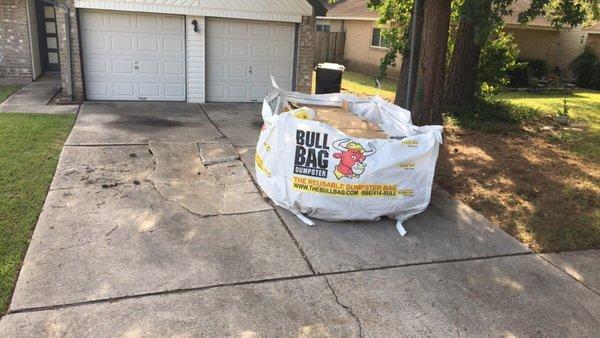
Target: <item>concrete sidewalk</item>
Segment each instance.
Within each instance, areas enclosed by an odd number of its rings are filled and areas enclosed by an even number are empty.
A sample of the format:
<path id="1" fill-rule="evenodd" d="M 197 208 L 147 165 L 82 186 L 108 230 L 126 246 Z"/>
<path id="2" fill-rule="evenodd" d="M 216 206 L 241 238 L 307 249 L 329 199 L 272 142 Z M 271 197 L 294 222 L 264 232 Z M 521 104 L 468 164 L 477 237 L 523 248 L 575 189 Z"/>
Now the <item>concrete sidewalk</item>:
<path id="1" fill-rule="evenodd" d="M 61 90 L 60 76 L 57 74 L 47 73 L 34 81 L 27 84 L 13 94 L 3 102 L 0 103 L 0 112 L 15 113 L 29 113 L 52 114 L 58 114 L 73 113 L 77 112 L 78 105 L 60 105 L 50 104 L 55 95 Z"/>
<path id="2" fill-rule="evenodd" d="M 133 103 L 85 102 L 61 156 L 57 171 L 21 270 L 8 314 L 0 322 L 0 336 L 133 336 L 142 335 L 229 336 L 287 336 L 512 335 L 572 335 L 591 336 L 600 331 L 600 297 L 597 290 L 585 284 L 594 277 L 578 280 L 557 267 L 551 258 L 537 256 L 480 215 L 440 190 L 435 190 L 428 210 L 405 223 L 409 235 L 400 238 L 392 221 L 368 222 L 320 222 L 315 226 L 306 226 L 285 210 L 275 208 L 263 198 L 252 181 L 253 149 L 260 126 L 259 105 L 197 105 L 182 103 Z M 238 150 L 241 162 L 232 150 L 232 145 Z M 576 266 L 590 266 L 589 260 Z"/>

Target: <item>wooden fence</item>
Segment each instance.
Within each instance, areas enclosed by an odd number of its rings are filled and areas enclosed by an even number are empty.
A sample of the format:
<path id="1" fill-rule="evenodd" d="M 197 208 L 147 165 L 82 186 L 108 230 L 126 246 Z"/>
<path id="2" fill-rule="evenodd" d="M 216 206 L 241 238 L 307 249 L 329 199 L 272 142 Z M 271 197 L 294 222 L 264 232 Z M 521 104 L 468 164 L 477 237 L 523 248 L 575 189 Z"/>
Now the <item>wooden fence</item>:
<path id="1" fill-rule="evenodd" d="M 314 63 L 315 65 L 322 62 L 331 62 L 343 64 L 345 39 L 345 32 L 316 32 Z"/>

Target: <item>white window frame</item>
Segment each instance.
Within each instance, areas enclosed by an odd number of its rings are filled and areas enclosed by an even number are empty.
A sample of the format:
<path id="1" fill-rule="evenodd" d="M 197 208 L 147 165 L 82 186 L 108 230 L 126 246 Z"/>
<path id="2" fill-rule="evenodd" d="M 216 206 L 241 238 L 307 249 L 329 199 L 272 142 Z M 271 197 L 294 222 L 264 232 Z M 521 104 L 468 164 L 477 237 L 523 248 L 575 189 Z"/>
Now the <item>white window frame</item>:
<path id="1" fill-rule="evenodd" d="M 316 31 L 323 32 L 331 32 L 331 25 L 328 23 L 324 23 L 322 24 L 316 24 Z M 328 29 L 326 30 L 323 28 L 327 27 Z M 319 27 L 321 27 L 321 30 L 319 30 Z"/>
<path id="2" fill-rule="evenodd" d="M 370 47 L 373 48 L 382 49 L 386 49 L 388 48 L 387 45 L 382 45 L 382 41 L 385 41 L 382 39 L 381 32 L 383 28 L 379 27 L 372 27 L 371 31 L 370 40 Z M 373 42 L 374 42 L 373 39 L 375 30 L 379 30 L 379 40 L 377 45 L 374 45 Z"/>
<path id="3" fill-rule="evenodd" d="M 331 20 L 317 20 L 316 25 L 316 31 L 325 32 L 331 32 Z M 328 26 L 328 30 L 323 29 Z M 321 30 L 319 30 L 319 28 L 320 26 Z"/>

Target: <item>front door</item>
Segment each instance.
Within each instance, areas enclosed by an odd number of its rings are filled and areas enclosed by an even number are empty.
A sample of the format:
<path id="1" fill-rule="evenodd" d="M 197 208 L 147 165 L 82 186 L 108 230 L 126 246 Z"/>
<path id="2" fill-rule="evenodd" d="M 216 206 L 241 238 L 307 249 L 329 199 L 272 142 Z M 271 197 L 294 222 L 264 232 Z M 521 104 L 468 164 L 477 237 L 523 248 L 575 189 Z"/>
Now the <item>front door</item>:
<path id="1" fill-rule="evenodd" d="M 40 52 L 44 71 L 59 71 L 60 69 L 59 59 L 58 40 L 56 20 L 56 12 L 54 6 L 39 0 L 37 4 L 38 21 L 39 25 L 38 29 L 40 45 Z"/>

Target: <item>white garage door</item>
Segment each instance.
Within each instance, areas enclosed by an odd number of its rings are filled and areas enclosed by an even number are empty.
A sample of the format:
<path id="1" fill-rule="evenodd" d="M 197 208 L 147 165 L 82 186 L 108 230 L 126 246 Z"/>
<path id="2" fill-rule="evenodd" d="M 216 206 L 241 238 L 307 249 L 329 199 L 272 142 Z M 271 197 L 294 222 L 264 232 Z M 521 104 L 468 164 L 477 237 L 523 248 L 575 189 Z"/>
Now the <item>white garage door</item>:
<path id="1" fill-rule="evenodd" d="M 124 12 L 89 10 L 82 10 L 80 16 L 82 50 L 85 81 L 87 98 L 93 100 L 145 100 L 186 101 L 185 66 L 185 45 L 184 18 L 179 16 Z"/>
<path id="2" fill-rule="evenodd" d="M 295 28 L 293 24 L 285 23 L 211 18 L 207 18 L 206 23 L 206 97 L 208 101 L 217 102 L 237 102 L 260 101 L 271 91 L 270 75 L 274 75 L 280 87 L 288 89 L 292 89 L 294 62 Z"/>

